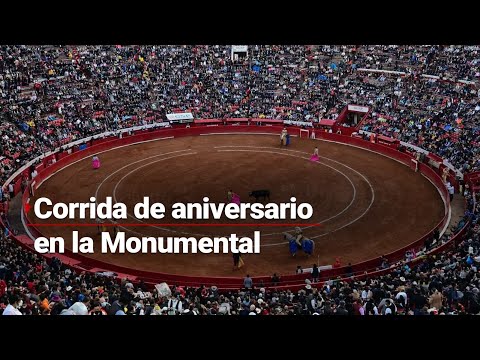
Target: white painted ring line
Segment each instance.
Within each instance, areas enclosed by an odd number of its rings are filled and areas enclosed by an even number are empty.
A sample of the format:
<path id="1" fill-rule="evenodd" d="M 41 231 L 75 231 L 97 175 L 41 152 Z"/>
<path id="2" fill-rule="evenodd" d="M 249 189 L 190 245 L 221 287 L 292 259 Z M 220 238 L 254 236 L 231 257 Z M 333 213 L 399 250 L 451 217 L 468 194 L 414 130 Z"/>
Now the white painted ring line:
<path id="1" fill-rule="evenodd" d="M 329 165 L 323 164 L 328 167 L 329 167 L 345 176 L 350 183 L 353 189 L 353 197 L 349 205 L 342 211 L 338 214 L 328 219 L 318 222 L 320 223 L 325 222 L 336 217 L 340 215 L 347 210 L 353 203 L 356 197 L 356 190 L 355 186 L 348 176 L 336 169 L 329 166 Z M 199 236 L 209 236 L 206 234 L 201 234 L 185 232 L 183 231 L 181 232 L 170 229 L 159 227 L 152 226 L 152 227 L 177 233 Z M 116 196 L 116 191 L 121 182 L 127 177 L 137 170 L 134 169 L 123 177 L 116 185 L 113 192 L 113 196 L 115 201 L 117 201 Z M 279 234 L 280 235 L 284 233 L 281 232 L 277 233 L 273 233 L 261 235 L 264 236 L 275 235 Z M 139 222 L 144 223 L 144 222 L 128 214 L 129 217 Z M 305 159 L 305 158 L 300 157 L 292 155 L 282 154 L 288 156 Z M 284 243 L 280 243 L 276 244 L 267 244 L 271 246 L 275 245 L 286 244 Z M 161 159 L 151 163 L 162 161 L 167 159 Z"/>
<path id="2" fill-rule="evenodd" d="M 161 140 L 172 139 L 175 137 L 169 137 L 147 140 L 119 146 L 99 152 L 97 153 L 99 154 L 115 150 L 121 148 L 138 144 Z M 321 156 L 323 158 L 344 166 L 355 172 L 364 178 L 371 188 L 373 197 L 371 203 L 365 212 L 359 218 L 363 217 L 370 208 L 374 200 L 374 192 L 368 180 L 361 174 L 357 171 L 337 161 Z M 277 136 L 277 134 L 267 133 L 237 133 L 219 133 L 199 134 L 202 135 L 268 135 Z M 354 197 L 348 207 L 338 214 L 328 219 L 321 221 L 322 222 L 328 221 L 338 216 L 349 208 L 355 199 L 356 192 L 356 188 L 348 177 L 338 170 L 325 164 L 318 163 L 327 166 L 341 173 L 346 177 L 353 186 L 354 190 Z M 91 157 L 87 156 L 72 163 L 51 174 L 41 182 L 37 188 L 38 189 L 42 183 L 52 176 L 74 164 Z M 164 154 L 159 154 L 159 155 L 146 158 L 130 164 L 129 164 L 121 169 L 128 167 L 133 164 L 144 161 L 150 158 L 166 155 Z M 340 230 L 340 228 L 318 236 L 309 237 L 313 239 Z M 286 149 L 281 150 L 306 154 L 308 153 Z M 358 218 L 342 227 L 343 228 L 350 225 L 359 219 Z M 256 148 L 268 148 L 278 150 L 277 148 L 267 147 L 253 147 Z M 107 179 L 104 180 L 97 189 L 96 196 L 100 187 Z M 178 232 L 170 229 L 158 228 L 164 230 L 168 230 L 174 232 Z M 189 150 L 179 150 L 171 153 L 186 151 Z M 276 233 L 272 233 L 270 234 L 266 234 L 263 236 L 273 235 Z M 272 246 L 276 244 L 266 244 L 265 246 Z M 132 232 L 142 235 L 143 234 L 130 230 Z M 193 234 L 199 236 L 206 236 L 201 234 Z M 129 215 L 132 219 L 137 219 Z M 113 199 L 116 201 L 115 194 Z M 280 244 L 287 244 L 284 242 Z M 310 226 L 305 228 L 312 227 Z"/>
<path id="3" fill-rule="evenodd" d="M 188 149 L 184 149 L 186 150 L 170 151 L 172 152 L 163 153 L 155 155 L 133 162 L 130 163 L 117 170 L 106 177 L 97 187 L 95 194 L 95 198 L 98 198 L 97 197 L 99 190 L 107 180 L 122 170 L 127 168 L 133 165 L 150 159 L 167 155 L 189 151 Z"/>
<path id="4" fill-rule="evenodd" d="M 362 174 L 356 170 L 342 163 L 332 159 L 323 156 L 319 156 L 319 157 L 336 163 L 342 165 L 361 176 L 369 186 L 372 194 L 372 197 L 369 205 L 367 208 L 360 216 L 348 223 L 343 226 L 328 232 L 328 233 L 323 234 L 315 236 L 309 237 L 311 239 L 315 239 L 319 237 L 325 236 L 332 233 L 342 229 L 348 226 L 361 219 L 369 211 L 373 204 L 375 199 L 375 192 L 372 185 L 366 177 Z M 306 152 L 303 152 L 285 149 L 284 151 L 289 151 L 307 154 Z M 264 148 L 276 149 L 277 148 L 267 147 L 261 147 Z"/>
<path id="5" fill-rule="evenodd" d="M 372 150 L 350 144 L 347 144 L 335 141 L 318 138 L 313 140 L 329 142 L 336 143 L 342 145 L 349 146 L 357 148 L 371 152 L 388 158 L 396 161 L 404 165 L 401 161 L 398 160 Z M 130 146 L 142 143 L 147 142 L 166 139 L 170 139 L 174 138 L 173 135 L 172 137 L 156 139 L 145 141 L 138 142 L 130 144 L 119 146 L 98 153 L 103 153 L 127 146 Z M 37 188 L 39 188 L 43 183 L 45 181 L 60 171 L 78 162 L 90 157 L 88 156 L 68 165 L 51 174 L 40 183 Z M 276 134 L 266 133 L 237 133 L 219 133 L 217 134 L 240 135 L 273 135 L 277 136 Z M 442 193 L 441 194 L 440 190 L 432 183 L 437 189 L 440 194 L 446 208 L 447 208 L 447 205 Z M 24 223 L 24 227 L 25 227 L 30 237 L 34 240 L 34 238 L 30 233 Z M 451 217 L 451 207 L 448 207 L 449 218 Z M 374 196 L 374 191 L 372 185 L 368 181 Z M 372 201 L 369 207 L 366 211 L 368 211 L 373 203 L 374 198 L 372 198 Z M 444 232 L 449 223 L 447 222 L 442 232 Z M 199 134 L 202 135 L 218 135 L 213 133 L 208 134 Z M 321 156 L 322 158 L 334 161 L 325 157 Z M 293 151 L 295 150 L 282 149 L 282 150 Z M 366 179 L 363 175 L 359 173 L 364 179 Z M 354 171 L 358 173 L 357 171 L 352 169 Z M 431 183 L 430 179 L 426 178 L 430 181 Z"/>
<path id="6" fill-rule="evenodd" d="M 319 223 L 323 223 L 332 219 L 339 216 L 350 208 L 356 198 L 356 188 L 355 186 L 349 177 L 339 170 L 334 168 L 329 165 L 322 163 L 318 162 L 317 164 L 321 165 L 326 166 L 342 174 L 349 181 L 352 186 L 354 193 L 353 197 L 349 205 L 339 213 L 325 220 L 319 221 Z M 116 194 L 118 187 L 123 180 L 139 169 L 149 165 L 155 163 L 165 160 L 184 155 L 178 155 L 173 157 L 162 159 L 157 160 L 134 169 L 128 173 L 118 181 L 113 191 L 113 195 L 115 202 L 117 201 Z M 178 231 L 166 228 L 153 226 L 151 227 L 172 232 L 190 235 L 201 236 L 208 236 L 207 234 L 203 234 L 191 233 L 182 231 Z M 274 246 L 288 244 L 288 242 L 279 242 L 281 243 L 268 244 L 260 245 L 263 246 Z M 302 159 L 309 160 L 309 158 L 307 158 L 289 154 L 281 154 L 279 155 L 283 155 Z M 278 152 L 261 151 L 249 150 L 258 153 L 268 153 L 279 154 Z M 128 214 L 128 217 L 141 223 L 145 222 L 134 217 L 130 214 Z M 279 235 L 284 234 L 281 232 L 277 233 L 273 233 L 262 235 L 264 236 Z M 349 225 L 358 220 L 358 217 L 357 219 L 342 227 L 342 228 Z M 132 232 L 138 234 L 145 235 L 143 234 L 132 230 L 126 229 Z M 325 234 L 319 235 L 322 236 L 331 233 L 338 230 L 333 230 Z M 226 151 L 243 151 L 241 150 L 223 150 Z M 316 238 L 320 236 L 309 237 L 312 238 Z M 304 228 L 309 228 L 313 226 L 304 227 Z"/>
<path id="7" fill-rule="evenodd" d="M 174 139 L 174 136 L 169 136 L 171 137 L 167 137 L 161 138 L 148 140 L 136 142 L 135 143 L 117 146 L 110 149 L 105 150 L 98 152 L 95 153 L 97 154 L 101 154 L 122 148 L 139 144 L 151 142 L 156 141 Z M 53 176 L 73 165 L 80 162 L 90 158 L 93 156 L 89 155 L 84 157 L 69 164 L 61 168 L 54 172 L 44 179 L 39 183 L 36 189 L 40 188 L 41 185 L 47 180 Z"/>
<path id="8" fill-rule="evenodd" d="M 341 171 L 329 165 L 320 162 L 316 162 L 317 164 L 328 167 L 344 176 L 350 183 L 353 189 L 353 195 L 352 199 L 348 205 L 340 212 L 326 219 L 320 220 L 316 222 L 321 224 L 329 221 L 339 216 L 349 209 L 355 201 L 357 192 L 355 186 L 349 177 Z M 265 151 L 245 150 L 240 150 L 217 150 L 220 152 L 247 152 L 262 153 L 279 154 L 278 152 Z M 280 154 L 280 155 L 288 156 L 307 160 L 311 159 L 303 157 L 287 154 Z M 283 234 L 283 232 L 278 232 L 276 233 L 270 233 L 262 236 L 276 235 Z M 313 225 L 309 225 L 311 226 L 302 227 L 302 229 L 307 229 L 313 227 Z"/>

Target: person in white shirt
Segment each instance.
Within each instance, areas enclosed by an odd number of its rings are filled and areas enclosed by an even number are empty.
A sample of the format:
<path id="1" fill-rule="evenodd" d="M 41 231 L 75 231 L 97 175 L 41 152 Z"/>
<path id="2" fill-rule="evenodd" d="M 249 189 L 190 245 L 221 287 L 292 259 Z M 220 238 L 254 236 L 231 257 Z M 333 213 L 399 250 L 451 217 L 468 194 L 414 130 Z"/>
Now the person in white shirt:
<path id="1" fill-rule="evenodd" d="M 403 298 L 403 305 L 406 306 L 407 304 L 408 298 L 406 292 L 405 293 L 404 289 L 400 289 L 400 291 L 396 294 L 395 298 L 397 301 L 402 302 L 401 297 Z"/>
<path id="2" fill-rule="evenodd" d="M 79 301 L 75 303 L 67 310 L 73 311 L 75 314 L 76 315 L 88 315 L 88 309 L 86 305 L 82 302 L 79 302 Z"/>
<path id="3" fill-rule="evenodd" d="M 370 298 L 364 305 L 364 314 L 369 315 L 379 315 L 378 309 L 373 300 L 373 299 Z"/>
<path id="4" fill-rule="evenodd" d="M 22 315 L 22 314 L 18 309 L 22 307 L 23 303 L 23 300 L 17 295 L 15 294 L 10 296 L 9 300 L 9 304 L 5 309 L 3 312 L 3 315 Z"/>
<path id="5" fill-rule="evenodd" d="M 35 178 L 38 174 L 37 170 L 35 168 L 33 172 L 32 170 L 31 176 L 32 180 L 35 179 Z"/>
<path id="6" fill-rule="evenodd" d="M 450 196 L 450 201 L 454 200 L 453 199 L 454 194 L 455 190 L 454 185 L 453 187 L 449 181 L 446 185 Z"/>
<path id="7" fill-rule="evenodd" d="M 373 295 L 372 291 L 368 288 L 366 288 L 362 291 L 361 296 L 362 300 L 365 302 L 370 299 Z"/>
<path id="8" fill-rule="evenodd" d="M 176 315 L 183 312 L 183 304 L 179 297 L 175 298 L 176 297 L 171 297 L 168 302 L 168 315 Z"/>

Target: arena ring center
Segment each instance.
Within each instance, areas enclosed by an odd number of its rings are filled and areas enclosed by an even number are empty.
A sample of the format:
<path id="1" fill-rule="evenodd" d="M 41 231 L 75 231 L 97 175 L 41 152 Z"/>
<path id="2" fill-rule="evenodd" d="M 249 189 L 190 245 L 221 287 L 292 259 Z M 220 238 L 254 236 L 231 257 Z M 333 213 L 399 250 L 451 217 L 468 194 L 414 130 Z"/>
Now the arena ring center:
<path id="1" fill-rule="evenodd" d="M 104 183 L 110 178 L 116 175 L 135 165 L 137 166 L 125 174 L 121 179 L 117 181 L 113 190 L 113 197 L 115 202 L 118 202 L 117 194 L 117 190 L 126 179 L 140 170 L 160 162 L 182 157 L 198 154 L 199 153 L 191 149 L 189 150 L 181 150 L 159 154 L 142 159 L 122 167 L 113 172 L 100 183 L 95 192 L 96 196 Z M 220 146 L 215 148 L 217 152 L 253 152 L 257 154 L 266 154 L 286 156 L 293 158 L 309 161 L 309 157 L 299 156 L 308 154 L 304 152 L 291 150 L 283 150 L 279 152 L 278 149 L 270 147 L 258 147 L 238 146 L 233 149 L 228 149 L 232 146 Z M 356 173 L 370 186 L 371 196 L 370 202 L 360 215 L 351 220 L 346 223 L 341 223 L 334 227 L 320 233 L 309 235 L 310 238 L 315 239 L 329 234 L 351 225 L 357 221 L 366 214 L 374 202 L 375 196 L 373 188 L 369 181 L 364 175 L 348 166 L 338 161 L 322 156 L 322 159 L 338 164 Z M 326 167 L 344 177 L 348 182 L 351 188 L 351 199 L 345 207 L 338 212 L 331 216 L 313 221 L 316 223 L 324 224 L 340 216 L 350 209 L 355 202 L 357 194 L 357 190 L 355 184 L 349 176 L 342 171 L 324 162 L 317 161 L 316 165 Z M 196 236 L 209 236 L 208 234 L 179 231 L 173 228 L 169 228 L 158 226 L 150 226 L 160 230 Z M 262 234 L 262 239 L 277 237 L 283 232 L 273 232 L 271 233 Z M 269 242 L 261 246 L 274 246 L 288 244 L 288 242 Z M 145 234 L 132 229 L 123 227 L 119 224 L 122 229 L 141 236 L 145 236 Z M 137 219 L 129 213 L 129 218 L 140 223 L 145 223 L 144 221 Z M 159 157 L 163 158 L 146 163 L 145 161 Z M 306 226 L 302 229 L 307 229 L 314 226 Z M 320 226 L 315 229 L 322 229 Z M 248 236 L 246 234 L 240 236 Z"/>

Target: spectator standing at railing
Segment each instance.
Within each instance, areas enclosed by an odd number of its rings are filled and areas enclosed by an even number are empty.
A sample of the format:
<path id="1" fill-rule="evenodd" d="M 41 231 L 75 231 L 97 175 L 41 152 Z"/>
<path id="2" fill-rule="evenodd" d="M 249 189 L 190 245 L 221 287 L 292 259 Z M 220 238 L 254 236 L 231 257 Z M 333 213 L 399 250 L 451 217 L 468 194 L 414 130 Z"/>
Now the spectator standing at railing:
<path id="1" fill-rule="evenodd" d="M 22 195 L 23 193 L 27 187 L 28 185 L 28 181 L 26 177 L 27 176 L 22 175 L 21 185 L 21 189 Z"/>
<path id="2" fill-rule="evenodd" d="M 271 278 L 271 282 L 273 286 L 278 286 L 280 282 L 280 276 L 279 276 L 275 273 L 274 273 Z"/>
<path id="3" fill-rule="evenodd" d="M 353 276 L 353 271 L 352 264 L 349 262 L 346 268 L 346 272 L 345 270 L 346 276 L 350 277 Z"/>
<path id="4" fill-rule="evenodd" d="M 382 269 L 385 269 L 389 267 L 389 262 L 387 258 L 383 255 L 382 255 L 380 259 L 380 261 L 381 265 L 380 265 Z"/>
<path id="5" fill-rule="evenodd" d="M 318 268 L 317 264 L 313 264 L 312 267 L 312 280 L 314 283 L 318 282 L 320 276 L 320 272 Z"/>
<path id="6" fill-rule="evenodd" d="M 12 182 L 10 182 L 10 184 L 8 186 L 9 191 L 9 195 L 10 199 L 13 199 L 14 195 L 14 186 Z"/>
<path id="7" fill-rule="evenodd" d="M 455 189 L 454 186 L 453 187 L 449 181 L 447 184 L 447 189 L 449 193 L 450 199 L 450 201 L 453 201 Z"/>
<path id="8" fill-rule="evenodd" d="M 33 180 L 27 180 L 27 185 L 29 193 L 29 196 L 32 197 L 34 193 L 33 190 Z"/>
<path id="9" fill-rule="evenodd" d="M 250 276 L 250 275 L 247 274 L 243 281 L 244 287 L 247 290 L 252 289 L 253 285 L 253 281 Z"/>

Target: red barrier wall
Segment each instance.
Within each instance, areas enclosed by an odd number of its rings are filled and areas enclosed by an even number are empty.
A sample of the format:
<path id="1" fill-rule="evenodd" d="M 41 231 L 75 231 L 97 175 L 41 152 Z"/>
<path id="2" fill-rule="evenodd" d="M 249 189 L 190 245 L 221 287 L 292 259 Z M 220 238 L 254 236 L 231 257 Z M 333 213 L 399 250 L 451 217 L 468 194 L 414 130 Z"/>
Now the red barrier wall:
<path id="1" fill-rule="evenodd" d="M 471 190 L 476 192 L 480 190 L 480 171 L 479 171 L 468 174 L 466 174 L 464 179 L 466 184 L 468 184 L 471 189 Z"/>
<path id="2" fill-rule="evenodd" d="M 135 135 L 119 138 L 114 136 L 103 139 L 93 140 L 92 145 L 83 150 L 78 150 L 78 147 L 72 148 L 72 154 L 68 155 L 65 151 L 56 155 L 57 162 L 45 168 L 40 168 L 36 179 L 36 188 L 49 176 L 67 165 L 86 157 L 90 157 L 99 152 L 120 146 L 156 139 L 171 137 L 192 136 L 209 133 L 268 133 L 277 134 L 281 133 L 282 126 L 256 126 L 252 125 L 226 126 L 221 125 L 215 127 L 197 126 L 189 128 L 184 127 L 138 131 Z M 210 285 L 214 284 L 220 288 L 240 287 L 243 282 L 241 278 L 223 277 L 213 277 L 209 278 L 167 274 L 137 270 L 103 262 L 86 257 L 80 254 L 74 254 L 70 251 L 66 251 L 65 255 L 79 261 L 87 268 L 97 268 L 136 276 L 148 283 L 156 283 L 163 281 L 174 283 L 181 283 L 187 286 Z M 406 165 L 410 164 L 411 156 L 405 153 L 400 152 L 386 145 L 376 144 L 364 140 L 343 135 L 332 134 L 316 131 L 316 138 L 355 146 L 388 156 Z M 436 172 L 425 164 L 419 164 L 419 171 L 429 178 L 442 193 L 449 207 L 449 198 L 447 190 Z M 434 229 L 410 245 L 391 253 L 385 255 L 391 263 L 404 258 L 406 250 L 421 247 L 427 237 L 431 236 L 434 230 Z M 376 272 L 380 264 L 379 258 L 352 265 L 353 271 L 357 274 Z M 309 274 L 283 275 L 281 283 L 302 286 L 304 279 L 309 277 Z M 346 268 L 341 268 L 326 270 L 321 273 L 321 278 L 326 279 L 344 275 Z M 257 285 L 261 280 L 267 285 L 271 277 L 261 276 L 253 278 Z M 39 229 L 29 226 L 30 230 L 34 236 L 41 236 Z M 443 227 L 448 219 L 446 215 L 436 228 Z M 28 199 L 28 192 L 24 192 L 24 200 Z M 293 126 L 288 129 L 299 129 Z M 47 160 L 44 164 L 49 164 Z"/>

